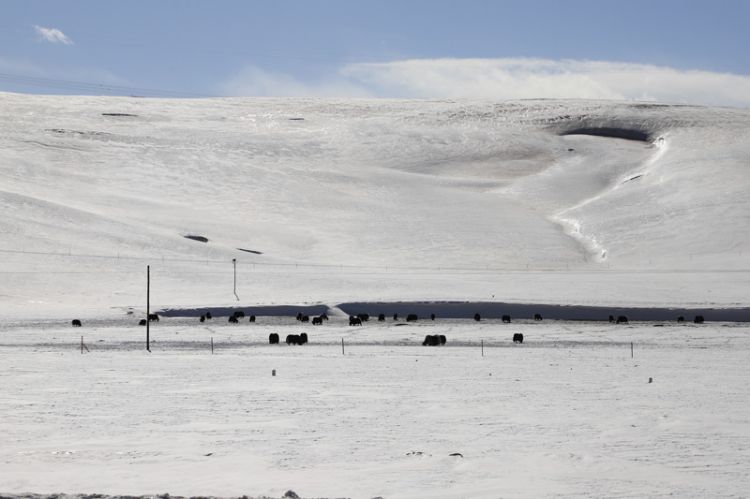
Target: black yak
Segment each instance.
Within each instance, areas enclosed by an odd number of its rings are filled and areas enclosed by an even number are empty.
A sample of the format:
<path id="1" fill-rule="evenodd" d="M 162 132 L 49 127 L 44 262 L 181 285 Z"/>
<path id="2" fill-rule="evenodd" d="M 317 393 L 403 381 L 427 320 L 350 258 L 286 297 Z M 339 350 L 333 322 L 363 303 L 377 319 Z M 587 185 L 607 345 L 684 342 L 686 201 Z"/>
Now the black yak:
<path id="1" fill-rule="evenodd" d="M 309 322 L 310 320 L 309 316 L 307 315 L 303 315 L 299 320 L 302 322 Z"/>
<path id="2" fill-rule="evenodd" d="M 626 324 L 628 323 L 628 319 L 626 316 L 622 315 L 617 317 L 616 322 L 618 324 L 624 323 Z"/>
<path id="3" fill-rule="evenodd" d="M 147 320 L 145 319 L 141 319 L 139 322 L 139 326 L 146 326 L 147 324 Z"/>
<path id="4" fill-rule="evenodd" d="M 362 325 L 362 321 L 360 318 L 352 316 L 350 316 L 349 319 L 349 325 L 352 326 L 360 326 Z"/>
<path id="5" fill-rule="evenodd" d="M 436 346 L 440 345 L 440 339 L 438 335 L 426 335 L 423 341 L 422 345 L 425 346 Z"/>
<path id="6" fill-rule="evenodd" d="M 237 317 L 233 315 L 231 316 L 229 316 L 228 321 L 230 323 L 239 323 L 239 321 Z"/>
<path id="7" fill-rule="evenodd" d="M 319 316 L 322 320 L 328 321 L 329 319 L 327 315 L 327 314 L 324 313 Z"/>
<path id="8" fill-rule="evenodd" d="M 159 317 L 158 314 L 148 314 L 148 320 L 150 321 L 154 321 L 158 322 L 159 321 Z"/>
<path id="9" fill-rule="evenodd" d="M 357 314 L 357 317 L 363 321 L 364 322 L 370 321 L 369 320 L 369 314 L 365 313 L 359 313 L 361 314 Z"/>
<path id="10" fill-rule="evenodd" d="M 207 311 L 205 315 L 205 317 L 207 320 L 211 320 L 212 318 L 212 313 L 211 315 L 210 311 Z"/>
<path id="11" fill-rule="evenodd" d="M 704 323 L 705 318 L 701 315 L 696 315 L 693 322 L 696 324 L 700 324 Z"/>
<path id="12" fill-rule="evenodd" d="M 323 319 L 320 317 L 314 317 L 312 320 L 312 325 L 322 325 Z"/>
<path id="13" fill-rule="evenodd" d="M 269 344 L 278 344 L 279 342 L 279 335 L 276 333 L 271 333 L 269 336 Z"/>
<path id="14" fill-rule="evenodd" d="M 396 321 L 398 320 L 398 315 L 399 314 L 395 313 L 393 315 L 393 320 Z"/>
<path id="15" fill-rule="evenodd" d="M 78 319 L 73 319 L 71 323 L 72 326 L 75 327 L 81 327 L 82 325 L 81 321 Z"/>
<path id="16" fill-rule="evenodd" d="M 249 322 L 253 323 L 256 322 L 256 316 L 254 315 L 250 315 L 249 320 Z"/>
<path id="17" fill-rule="evenodd" d="M 245 315 L 244 311 L 235 311 L 233 315 L 237 318 L 244 318 L 245 316 Z"/>
<path id="18" fill-rule="evenodd" d="M 677 322 L 679 323 L 683 323 L 685 320 L 684 316 L 680 316 L 677 318 Z"/>
<path id="19" fill-rule="evenodd" d="M 608 319 L 610 323 L 614 323 L 615 321 L 615 319 L 613 315 L 609 315 L 609 319 Z"/>
<path id="20" fill-rule="evenodd" d="M 307 343 L 308 343 L 308 337 L 307 333 L 301 333 L 299 336 L 299 345 L 303 345 Z"/>
<path id="21" fill-rule="evenodd" d="M 378 321 L 381 322 L 385 321 L 385 314 L 379 314 L 378 317 Z"/>
<path id="22" fill-rule="evenodd" d="M 516 343 L 523 343 L 524 338 L 522 333 L 514 333 L 513 338 L 513 342 Z"/>
<path id="23" fill-rule="evenodd" d="M 418 320 L 418 316 L 415 314 L 408 314 L 406 318 L 406 320 L 407 322 L 416 321 Z"/>
<path id="24" fill-rule="evenodd" d="M 447 340 L 445 335 L 439 335 L 439 341 L 440 345 L 445 345 Z"/>
<path id="25" fill-rule="evenodd" d="M 432 315 L 431 313 L 431 317 L 430 315 L 432 321 L 434 321 L 436 317 L 437 316 L 433 313 Z"/>
<path id="26" fill-rule="evenodd" d="M 475 313 L 474 318 L 474 320 L 478 322 L 479 321 L 481 320 L 481 317 L 479 313 Z"/>
<path id="27" fill-rule="evenodd" d="M 541 321 L 543 320 L 541 315 L 539 314 L 534 314 L 533 320 L 534 319 L 536 321 Z"/>
<path id="28" fill-rule="evenodd" d="M 201 323 L 205 322 L 206 318 L 205 315 L 201 315 L 199 319 L 199 320 Z"/>
<path id="29" fill-rule="evenodd" d="M 286 343 L 289 345 L 296 345 L 300 344 L 300 336 L 295 334 L 288 334 L 286 338 Z"/>
<path id="30" fill-rule="evenodd" d="M 506 313 L 506 315 L 502 315 L 502 317 L 501 319 L 503 323 L 509 323 L 511 322 L 511 318 L 509 314 L 508 316 Z"/>

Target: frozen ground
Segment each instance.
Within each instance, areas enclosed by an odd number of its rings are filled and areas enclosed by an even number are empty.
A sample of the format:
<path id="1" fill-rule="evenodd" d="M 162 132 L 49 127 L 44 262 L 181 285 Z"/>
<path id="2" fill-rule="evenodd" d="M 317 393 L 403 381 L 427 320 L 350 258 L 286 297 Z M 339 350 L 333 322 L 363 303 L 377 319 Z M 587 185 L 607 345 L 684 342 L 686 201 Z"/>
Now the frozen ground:
<path id="1" fill-rule="evenodd" d="M 2 325 L 0 332 L 0 492 L 43 492 L 239 496 L 244 494 L 278 497 L 291 488 L 304 497 L 640 497 L 743 497 L 750 488 L 750 415 L 745 406 L 750 394 L 750 326 L 734 324 L 686 325 L 647 323 L 620 325 L 550 321 L 503 324 L 493 321 L 440 320 L 398 325 L 391 320 L 351 329 L 337 316 L 324 326 L 302 328 L 293 319 L 258 317 L 258 323 L 233 325 L 217 320 L 201 325 L 194 319 L 167 318 L 152 326 L 152 354 L 143 351 L 144 329 L 107 318 L 77 328 L 49 321 Z M 302 347 L 265 345 L 269 332 L 294 333 L 308 331 L 312 343 Z M 424 334 L 446 334 L 446 347 L 419 347 Z M 524 345 L 513 345 L 509 338 L 517 331 L 526 335 Z M 80 354 L 80 335 L 91 352 Z"/>
<path id="2" fill-rule="evenodd" d="M 485 102 L 289 99 L 236 99 L 170 100 L 127 98 L 0 95 L 0 318 L 118 317 L 126 307 L 144 308 L 145 265 L 152 265 L 152 305 L 156 308 L 234 305 L 232 259 L 237 259 L 237 289 L 241 305 L 437 300 L 622 306 L 747 307 L 750 197 L 750 111 L 623 102 L 533 100 L 501 103 Z M 207 243 L 183 237 L 202 236 Z"/>

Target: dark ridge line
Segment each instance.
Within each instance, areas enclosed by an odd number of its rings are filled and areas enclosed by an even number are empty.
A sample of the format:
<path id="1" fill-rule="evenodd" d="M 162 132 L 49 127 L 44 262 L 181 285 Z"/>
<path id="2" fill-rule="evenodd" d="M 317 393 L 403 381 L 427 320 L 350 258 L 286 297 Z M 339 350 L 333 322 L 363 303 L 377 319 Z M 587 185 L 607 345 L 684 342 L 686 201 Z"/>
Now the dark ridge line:
<path id="1" fill-rule="evenodd" d="M 102 116 L 119 117 L 138 117 L 138 115 L 126 113 L 108 112 L 104 112 L 106 113 L 101 113 Z"/>
<path id="2" fill-rule="evenodd" d="M 197 235 L 184 235 L 183 237 L 188 239 L 206 243 L 210 240 L 209 239 L 203 236 Z"/>
<path id="3" fill-rule="evenodd" d="M 237 250 L 254 254 L 258 254 L 259 255 L 263 254 L 262 252 L 255 250 L 246 249 L 242 248 L 237 248 Z"/>
<path id="4" fill-rule="evenodd" d="M 396 314 L 403 318 L 409 314 L 417 314 L 420 319 L 428 318 L 434 313 L 438 318 L 471 319 L 478 313 L 482 319 L 499 319 L 506 314 L 519 319 L 532 319 L 535 314 L 540 314 L 544 319 L 576 321 L 608 321 L 609 316 L 626 315 L 630 321 L 675 321 L 679 316 L 683 316 L 686 322 L 690 322 L 698 315 L 703 315 L 706 321 L 731 322 L 750 322 L 750 308 L 713 308 L 705 307 L 695 308 L 673 307 L 614 307 L 581 305 L 521 304 L 498 302 L 352 302 L 335 305 L 349 316 L 367 312 L 373 318 L 382 313 L 389 318 Z M 235 311 L 243 311 L 246 315 L 267 316 L 295 316 L 299 313 L 311 316 L 327 313 L 328 305 L 249 305 L 242 307 L 209 307 L 160 310 L 158 314 L 168 317 L 198 317 L 210 310 L 213 316 L 221 317 L 233 315 Z"/>
<path id="5" fill-rule="evenodd" d="M 651 142 L 653 139 L 652 133 L 641 130 L 615 127 L 582 127 L 564 131 L 560 133 L 561 136 L 574 135 L 585 135 L 611 138 L 615 138 L 645 142 Z"/>

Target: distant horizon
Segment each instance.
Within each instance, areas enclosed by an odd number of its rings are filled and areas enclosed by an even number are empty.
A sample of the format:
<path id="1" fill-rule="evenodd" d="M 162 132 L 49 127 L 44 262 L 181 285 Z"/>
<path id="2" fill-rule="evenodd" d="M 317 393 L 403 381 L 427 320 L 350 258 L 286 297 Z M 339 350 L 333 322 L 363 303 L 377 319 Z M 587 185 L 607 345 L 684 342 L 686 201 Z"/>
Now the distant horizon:
<path id="1" fill-rule="evenodd" d="M 461 2 L 418 0 L 404 4 L 389 0 L 370 5 L 336 0 L 325 2 L 278 1 L 271 4 L 228 0 L 217 2 L 182 1 L 179 5 L 134 0 L 126 5 L 83 0 L 64 2 L 38 0 L 7 4 L 0 28 L 0 90 L 32 94 L 131 95 L 182 97 L 276 96 L 281 97 L 461 98 L 503 100 L 527 98 L 572 98 L 659 102 L 738 107 L 750 107 L 750 62 L 743 51 L 750 45 L 750 4 L 741 0 L 728 0 L 722 3 L 634 0 L 625 10 L 591 0 L 573 0 L 563 5 L 551 0 L 493 2 L 484 0 Z"/>

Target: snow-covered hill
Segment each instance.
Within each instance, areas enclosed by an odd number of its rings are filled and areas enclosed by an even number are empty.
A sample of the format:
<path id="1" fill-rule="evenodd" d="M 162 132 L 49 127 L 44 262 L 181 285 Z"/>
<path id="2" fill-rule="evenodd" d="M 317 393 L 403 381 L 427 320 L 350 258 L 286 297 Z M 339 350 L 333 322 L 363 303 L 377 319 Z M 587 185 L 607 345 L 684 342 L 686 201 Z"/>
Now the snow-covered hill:
<path id="1" fill-rule="evenodd" d="M 410 300 L 498 301 L 612 305 L 746 306 L 750 279 L 750 111 L 598 101 L 539 101 L 493 102 L 276 99 L 163 100 L 134 98 L 33 96 L 0 93 L 0 303 L 3 315 L 86 316 L 144 307 L 146 265 L 151 265 L 153 307 Z M 233 293 L 233 259 L 237 259 L 237 301 Z M 203 236 L 208 242 L 187 239 L 186 235 Z"/>

